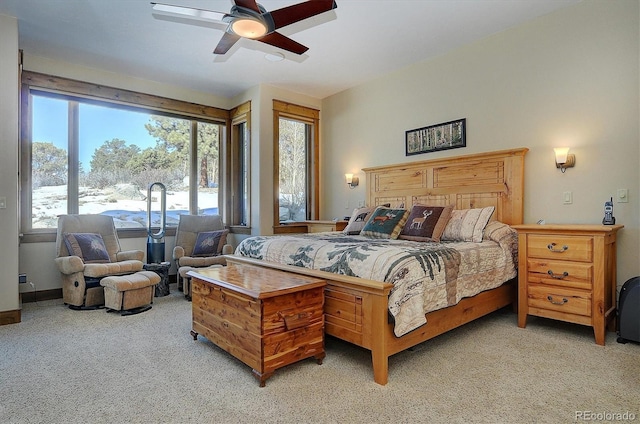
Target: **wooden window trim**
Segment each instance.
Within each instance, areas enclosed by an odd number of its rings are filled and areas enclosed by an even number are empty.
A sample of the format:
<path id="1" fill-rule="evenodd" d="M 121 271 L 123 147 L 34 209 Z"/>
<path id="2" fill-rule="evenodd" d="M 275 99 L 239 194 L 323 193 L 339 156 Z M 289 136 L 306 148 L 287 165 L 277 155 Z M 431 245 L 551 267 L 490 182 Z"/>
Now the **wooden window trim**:
<path id="1" fill-rule="evenodd" d="M 116 104 L 138 110 L 142 110 L 157 114 L 165 113 L 189 119 L 198 119 L 214 123 L 223 124 L 227 129 L 231 123 L 230 111 L 224 109 L 122 89 L 30 71 L 23 70 L 20 75 L 21 84 L 20 105 L 21 109 L 20 118 L 20 182 L 21 190 L 19 211 L 20 217 L 20 226 L 29 219 L 31 209 L 30 188 L 32 184 L 30 172 L 22 172 L 31 168 L 31 158 L 30 149 L 28 145 L 32 138 L 31 119 L 25 119 L 31 116 L 31 106 L 29 98 L 32 91 L 59 93 L 62 97 L 66 96 Z M 55 241 L 56 229 L 29 229 L 28 233 L 21 233 L 21 242 L 42 242 Z M 119 231 L 119 236 L 123 238 L 146 236 L 146 230 L 128 229 Z M 221 140 L 227 140 L 229 132 L 227 130 Z M 221 207 L 223 222 L 226 218 L 223 207 Z M 173 231 L 168 230 L 166 235 L 172 235 Z"/>
<path id="2" fill-rule="evenodd" d="M 319 133 L 319 110 L 273 99 L 273 124 L 274 176 L 273 190 L 274 206 L 274 232 L 280 226 L 279 215 L 279 124 L 280 118 L 289 118 L 306 123 L 312 126 L 312 131 L 310 144 L 311 156 L 311 160 L 309 164 L 309 168 L 310 175 L 308 187 L 308 208 L 309 214 L 308 219 L 313 220 L 319 219 L 319 146 L 320 142 Z"/>
<path id="3" fill-rule="evenodd" d="M 227 168 L 223 174 L 227 179 L 229 189 L 225 192 L 228 197 L 224 202 L 229 218 L 230 227 L 236 232 L 245 234 L 250 233 L 251 223 L 251 165 L 250 161 L 251 137 L 251 101 L 248 101 L 230 110 L 230 116 L 231 122 L 227 146 L 225 153 Z M 245 130 L 245 136 L 248 141 L 247 146 L 249 153 L 247 156 L 249 163 L 243 164 L 247 172 L 247 178 L 248 186 L 246 187 L 248 200 L 247 205 L 245 225 L 241 225 L 240 219 L 242 206 L 242 166 L 238 156 L 242 154 L 240 147 L 240 142 L 237 128 L 239 124 L 244 124 Z"/>

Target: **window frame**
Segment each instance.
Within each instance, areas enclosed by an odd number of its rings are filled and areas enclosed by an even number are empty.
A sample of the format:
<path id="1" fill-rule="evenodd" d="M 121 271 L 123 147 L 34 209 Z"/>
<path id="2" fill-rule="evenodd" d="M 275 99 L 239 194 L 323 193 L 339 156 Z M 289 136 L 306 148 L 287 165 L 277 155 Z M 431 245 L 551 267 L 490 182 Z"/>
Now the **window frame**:
<path id="1" fill-rule="evenodd" d="M 24 70 L 21 75 L 20 148 L 20 165 L 19 169 L 20 199 L 19 209 L 21 242 L 36 242 L 55 241 L 57 229 L 33 229 L 30 224 L 31 212 L 31 158 L 32 129 L 31 92 L 49 93 L 72 101 L 78 99 L 103 105 L 116 105 L 120 108 L 141 111 L 158 115 L 170 116 L 183 119 L 196 120 L 222 125 L 222 129 L 220 138 L 221 150 L 228 142 L 230 115 L 228 110 L 121 89 Z M 68 186 L 78 183 L 78 169 L 76 149 L 71 146 L 68 153 L 75 168 L 68 169 Z M 119 237 L 143 237 L 147 235 L 146 227 L 139 229 L 118 229 Z M 190 184 L 190 209 L 193 214 L 196 202 L 193 192 L 197 192 L 197 188 Z M 221 214 L 224 222 L 226 217 L 223 203 L 219 201 Z M 67 206 L 77 204 L 78 200 L 69 198 Z M 167 235 L 174 235 L 175 229 L 167 229 Z M 191 149 L 197 149 L 196 144 L 192 142 Z M 191 174 L 199 172 L 191 167 Z M 223 161 L 221 151 L 219 160 Z M 69 127 L 70 132 L 75 129 Z M 223 191 L 228 189 L 224 186 Z"/>
<path id="2" fill-rule="evenodd" d="M 307 160 L 307 220 L 315 220 L 319 219 L 319 168 L 320 164 L 319 151 L 320 140 L 319 135 L 319 110 L 273 99 L 273 139 L 274 161 L 274 181 L 273 185 L 274 211 L 273 223 L 274 233 L 279 233 L 279 229 L 287 225 L 280 225 L 279 214 L 279 125 L 281 118 L 289 119 L 305 123 L 311 126 L 308 143 Z"/>
<path id="3" fill-rule="evenodd" d="M 230 111 L 231 128 L 225 153 L 227 172 L 223 172 L 227 179 L 227 189 L 228 201 L 225 202 L 229 225 L 234 233 L 251 234 L 251 132 L 251 101 L 247 101 Z M 246 188 L 247 202 L 243 206 L 243 192 Z M 242 223 L 243 214 L 246 218 Z M 242 177 L 246 171 L 246 178 Z"/>

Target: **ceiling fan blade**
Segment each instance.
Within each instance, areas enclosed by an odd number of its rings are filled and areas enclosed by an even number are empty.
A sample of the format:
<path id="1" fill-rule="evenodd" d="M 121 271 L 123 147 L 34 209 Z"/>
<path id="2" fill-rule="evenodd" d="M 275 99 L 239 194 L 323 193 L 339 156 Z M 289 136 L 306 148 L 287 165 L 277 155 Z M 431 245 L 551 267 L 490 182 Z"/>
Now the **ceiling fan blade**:
<path id="1" fill-rule="evenodd" d="M 311 17 L 331 10 L 337 8 L 337 3 L 333 0 L 312 0 L 286 7 L 269 12 L 275 25 L 275 29 L 277 29 L 291 24 Z"/>
<path id="2" fill-rule="evenodd" d="M 225 32 L 222 37 L 215 49 L 213 54 L 219 54 L 221 55 L 226 53 L 241 37 L 237 35 L 227 32 Z"/>
<path id="3" fill-rule="evenodd" d="M 258 13 L 262 13 L 256 1 L 254 0 L 234 0 L 234 3 L 238 6 L 243 8 L 252 10 Z"/>
<path id="4" fill-rule="evenodd" d="M 222 18 L 226 15 L 225 13 L 201 9 L 192 8 L 151 2 L 153 10 L 160 13 L 167 14 L 178 15 L 200 20 L 213 21 L 222 21 Z"/>
<path id="5" fill-rule="evenodd" d="M 304 53 L 309 49 L 305 46 L 277 32 L 272 32 L 256 40 L 300 55 Z"/>

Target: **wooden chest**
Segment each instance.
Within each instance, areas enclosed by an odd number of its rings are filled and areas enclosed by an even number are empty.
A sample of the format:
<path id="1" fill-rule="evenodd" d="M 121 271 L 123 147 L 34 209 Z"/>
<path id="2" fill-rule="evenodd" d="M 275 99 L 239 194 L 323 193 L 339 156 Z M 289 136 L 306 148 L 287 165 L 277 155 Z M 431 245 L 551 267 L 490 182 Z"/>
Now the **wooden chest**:
<path id="1" fill-rule="evenodd" d="M 226 351 L 252 368 L 262 387 L 275 370 L 305 358 L 314 357 L 320 365 L 325 356 L 324 345 L 324 280 L 247 265 L 231 265 L 226 267 L 202 269 L 188 272 L 192 279 L 192 335 L 195 339 L 201 334 Z"/>
<path id="2" fill-rule="evenodd" d="M 518 326 L 526 327 L 527 314 L 585 325 L 593 327 L 596 343 L 604 346 L 607 323 L 612 332 L 615 328 L 616 298 L 616 232 L 624 226 L 618 225 L 515 225 L 519 235 L 519 287 Z"/>

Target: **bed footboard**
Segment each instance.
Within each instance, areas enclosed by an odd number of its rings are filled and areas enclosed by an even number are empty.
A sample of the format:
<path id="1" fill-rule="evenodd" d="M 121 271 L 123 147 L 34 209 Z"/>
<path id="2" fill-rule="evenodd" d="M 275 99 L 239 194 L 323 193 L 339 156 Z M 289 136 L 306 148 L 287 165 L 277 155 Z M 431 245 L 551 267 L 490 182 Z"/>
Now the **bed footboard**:
<path id="1" fill-rule="evenodd" d="M 286 265 L 233 255 L 228 255 L 226 259 L 228 264 L 251 264 L 324 279 L 327 283 L 325 290 L 325 333 L 371 351 L 374 377 L 375 382 L 382 385 L 388 384 L 388 357 L 430 339 L 512 303 L 516 300 L 516 286 L 512 281 L 494 289 L 483 292 L 471 298 L 464 299 L 456 305 L 427 314 L 427 324 L 401 337 L 396 337 L 393 331 L 393 324 L 388 321 L 388 298 L 392 284 L 367 280 L 310 269 Z"/>

